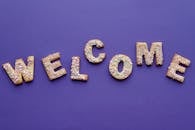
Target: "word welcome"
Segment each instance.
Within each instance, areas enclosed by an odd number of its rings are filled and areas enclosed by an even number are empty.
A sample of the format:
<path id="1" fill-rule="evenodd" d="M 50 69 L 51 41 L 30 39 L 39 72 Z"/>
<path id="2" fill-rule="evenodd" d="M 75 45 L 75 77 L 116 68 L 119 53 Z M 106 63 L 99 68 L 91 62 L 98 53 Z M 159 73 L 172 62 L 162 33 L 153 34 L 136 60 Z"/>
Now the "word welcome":
<path id="1" fill-rule="evenodd" d="M 29 82 L 33 81 L 34 77 L 34 56 L 27 56 L 27 64 L 21 59 L 16 59 L 14 68 L 9 62 L 2 65 L 4 69 L 8 76 L 15 85 L 19 85 L 25 82 Z M 153 64 L 155 57 L 157 66 L 163 66 L 163 53 L 162 42 L 153 42 L 149 50 L 146 42 L 136 42 L 136 61 L 137 65 L 141 66 L 145 60 L 145 64 L 149 66 Z M 111 59 L 109 65 L 109 69 L 110 75 L 114 78 L 118 80 L 123 80 L 129 77 L 132 73 L 133 65 L 131 58 L 123 54 L 117 54 Z M 57 52 L 42 58 L 42 63 L 46 72 L 48 76 L 49 80 L 54 80 L 67 74 L 66 69 L 62 67 L 60 60 L 60 54 L 61 53 Z M 166 76 L 172 79 L 182 83 L 184 81 L 184 77 L 178 74 L 177 72 L 184 73 L 186 69 L 190 64 L 190 60 L 180 55 L 175 53 L 169 66 L 167 71 Z M 101 40 L 95 39 L 88 41 L 85 46 L 84 51 L 85 56 L 88 61 L 93 64 L 98 64 L 104 61 L 106 57 L 106 53 L 99 53 L 98 56 L 94 56 L 93 52 L 93 48 L 97 47 L 96 48 L 100 49 L 104 47 L 104 43 Z M 84 81 L 88 81 L 88 75 L 80 73 L 80 56 L 73 56 L 72 59 L 71 70 L 71 74 L 70 78 L 73 80 Z M 123 66 L 121 71 L 119 71 L 119 64 L 123 62 Z"/>

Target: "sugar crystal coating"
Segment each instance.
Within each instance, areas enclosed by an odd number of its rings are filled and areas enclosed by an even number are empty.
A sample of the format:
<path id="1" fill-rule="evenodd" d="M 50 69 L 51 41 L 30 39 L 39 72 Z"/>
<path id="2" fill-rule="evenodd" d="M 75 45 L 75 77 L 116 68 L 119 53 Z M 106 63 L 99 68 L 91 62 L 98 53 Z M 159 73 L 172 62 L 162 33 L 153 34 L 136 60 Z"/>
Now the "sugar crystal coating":
<path id="1" fill-rule="evenodd" d="M 93 39 L 95 40 L 91 40 L 86 43 L 84 51 L 85 55 L 85 56 L 89 62 L 94 63 L 100 63 L 105 59 L 106 55 L 105 53 L 101 53 L 96 57 L 94 56 L 92 51 L 94 46 L 96 46 L 96 48 L 103 48 L 104 46 L 103 42 L 97 39 Z"/>
<path id="2" fill-rule="evenodd" d="M 142 65 L 143 63 L 143 56 L 145 59 L 146 65 L 152 65 L 154 58 L 154 54 L 156 57 L 156 64 L 158 65 L 162 65 L 163 63 L 163 57 L 162 42 L 153 42 L 151 46 L 150 51 L 148 49 L 147 43 L 143 42 L 137 42 L 136 46 L 137 60 L 137 65 Z"/>
<path id="3" fill-rule="evenodd" d="M 74 80 L 87 81 L 88 79 L 88 75 L 86 74 L 80 74 L 80 57 L 76 56 L 73 56 L 72 58 L 71 73 L 71 79 Z"/>
<path id="4" fill-rule="evenodd" d="M 173 59 L 172 57 L 172 61 L 169 67 L 168 66 L 168 70 L 166 76 L 173 79 L 174 80 L 175 80 L 182 83 L 182 81 L 183 83 L 185 78 L 182 76 L 176 73 L 177 72 L 183 73 L 187 70 L 186 69 L 185 67 L 180 65 L 181 64 L 186 66 L 187 68 L 190 64 L 192 62 L 188 59 L 179 55 L 180 54 L 174 54 Z"/>
<path id="5" fill-rule="evenodd" d="M 119 80 L 123 80 L 129 77 L 129 76 L 132 72 L 132 69 L 133 65 L 131 60 L 128 56 L 121 54 L 117 54 L 119 55 L 115 55 L 111 60 L 109 65 L 109 69 L 110 73 L 114 78 Z M 121 72 L 118 71 L 118 67 L 120 62 L 123 62 L 123 68 Z"/>
<path id="6" fill-rule="evenodd" d="M 23 59 L 16 59 L 15 65 L 15 69 L 13 69 L 13 67 L 9 64 L 11 63 L 7 63 L 3 64 L 3 67 L 6 72 L 7 73 L 9 77 L 15 85 L 18 85 L 23 83 L 23 78 L 25 82 L 31 82 L 33 80 L 34 76 L 34 56 L 29 56 L 27 59 L 27 66 L 24 62 Z"/>
<path id="7" fill-rule="evenodd" d="M 62 66 L 61 62 L 57 59 L 60 59 L 60 53 L 58 52 L 51 54 L 44 58 L 42 58 L 42 62 L 45 68 L 47 74 L 50 80 L 53 80 L 58 78 L 61 77 L 66 74 L 66 72 L 65 68 L 62 68 L 56 71 L 55 70 Z"/>

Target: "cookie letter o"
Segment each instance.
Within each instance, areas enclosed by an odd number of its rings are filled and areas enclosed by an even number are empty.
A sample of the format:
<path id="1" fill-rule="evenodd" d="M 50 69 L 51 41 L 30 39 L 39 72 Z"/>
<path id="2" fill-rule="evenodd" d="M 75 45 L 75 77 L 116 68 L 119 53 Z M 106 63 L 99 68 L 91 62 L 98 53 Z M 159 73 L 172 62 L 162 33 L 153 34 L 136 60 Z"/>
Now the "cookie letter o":
<path id="1" fill-rule="evenodd" d="M 109 70 L 112 77 L 114 77 L 114 78 L 119 80 L 123 80 L 129 77 L 132 72 L 133 65 L 131 60 L 128 56 L 121 54 L 117 54 L 119 55 L 115 55 L 111 60 L 109 66 Z M 120 62 L 123 62 L 123 68 L 121 72 L 118 71 L 118 67 Z"/>

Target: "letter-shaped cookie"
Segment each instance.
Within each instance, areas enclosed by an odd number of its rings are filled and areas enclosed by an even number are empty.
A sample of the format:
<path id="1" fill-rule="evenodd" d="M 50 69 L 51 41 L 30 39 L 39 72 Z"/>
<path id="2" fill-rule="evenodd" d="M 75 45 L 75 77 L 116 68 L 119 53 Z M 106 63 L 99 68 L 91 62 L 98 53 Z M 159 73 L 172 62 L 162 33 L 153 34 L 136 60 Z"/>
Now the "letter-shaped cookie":
<path id="1" fill-rule="evenodd" d="M 119 80 L 123 80 L 129 77 L 129 76 L 132 72 L 133 65 L 131 60 L 128 56 L 121 54 L 117 54 L 119 55 L 115 55 L 111 60 L 109 65 L 109 69 L 110 73 L 114 78 Z M 120 62 L 123 62 L 123 68 L 121 72 L 118 71 L 118 67 Z"/>
<path id="2" fill-rule="evenodd" d="M 62 66 L 62 65 L 59 59 L 60 59 L 60 53 L 58 52 L 51 54 L 44 58 L 42 58 L 42 62 L 45 68 L 47 74 L 50 80 L 53 80 L 58 78 L 66 74 L 66 72 L 65 68 L 62 68 L 58 70 L 55 69 L 57 69 Z"/>
<path id="3" fill-rule="evenodd" d="M 100 63 L 105 59 L 106 55 L 105 53 L 101 53 L 96 57 L 94 56 L 92 51 L 94 46 L 99 49 L 99 48 L 103 48 L 104 46 L 103 42 L 97 39 L 93 39 L 95 40 L 91 40 L 86 43 L 84 51 L 86 59 L 90 62 L 93 63 L 98 64 L 96 63 Z"/>
<path id="4" fill-rule="evenodd" d="M 25 82 L 31 82 L 33 80 L 34 76 L 34 56 L 29 56 L 27 59 L 27 66 L 24 62 L 23 59 L 16 59 L 15 65 L 15 69 L 9 64 L 11 63 L 7 63 L 3 64 L 3 67 L 6 72 L 7 73 L 9 77 L 15 85 L 18 85 L 23 83 L 23 78 Z"/>
<path id="5" fill-rule="evenodd" d="M 163 63 L 163 56 L 162 43 L 160 42 L 153 42 L 151 46 L 150 51 L 148 49 L 147 43 L 143 42 L 137 42 L 136 47 L 137 63 L 137 65 L 142 65 L 143 63 L 143 56 L 145 59 L 146 65 L 152 65 L 154 57 L 155 54 L 156 60 L 156 65 L 162 65 Z"/>
<path id="6" fill-rule="evenodd" d="M 72 58 L 71 73 L 71 79 L 74 80 L 87 81 L 88 79 L 88 75 L 86 74 L 80 74 L 80 57 L 76 56 L 73 56 Z"/>
<path id="7" fill-rule="evenodd" d="M 177 54 L 176 53 L 172 59 L 172 63 L 171 61 L 169 68 L 168 66 L 167 77 L 168 77 L 173 79 L 182 83 L 183 81 L 184 83 L 184 77 L 176 73 L 177 72 L 183 73 L 187 70 L 186 69 L 185 67 L 180 65 L 181 64 L 186 66 L 187 68 L 190 64 L 190 60 Z"/>

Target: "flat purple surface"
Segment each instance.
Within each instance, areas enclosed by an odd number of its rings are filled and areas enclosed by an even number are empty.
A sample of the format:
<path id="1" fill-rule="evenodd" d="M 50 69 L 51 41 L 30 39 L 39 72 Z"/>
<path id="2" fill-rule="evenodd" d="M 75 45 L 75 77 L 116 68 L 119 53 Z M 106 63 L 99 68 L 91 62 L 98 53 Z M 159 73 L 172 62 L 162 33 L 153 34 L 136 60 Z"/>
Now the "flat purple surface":
<path id="1" fill-rule="evenodd" d="M 11 82 L 2 68 L 0 70 L 0 130 L 27 130 L 34 129 L 39 130 L 54 129 L 77 130 L 195 130 L 195 69 L 194 64 L 195 58 L 194 54 L 195 44 L 195 15 L 194 0 L 117 0 L 119 1 L 111 0 L 0 0 L 0 64 L 7 62 L 14 64 L 16 58 L 25 58 L 30 55 L 35 55 L 35 77 L 33 82 L 16 87 Z M 154 65 L 150 67 L 145 66 L 139 67 L 136 66 L 135 51 L 135 41 L 145 41 L 149 43 L 156 41 L 163 41 L 164 57 L 164 63 L 162 67 L 157 67 Z M 127 80 L 119 82 L 110 76 L 108 70 L 108 64 L 111 58 L 117 53 L 122 53 L 128 55 L 133 60 L 133 73 Z M 53 82 L 49 81 L 41 63 L 41 58 L 58 51 L 61 53 L 61 60 L 68 73 L 67 75 Z M 184 83 L 180 84 L 170 79 L 165 77 L 168 66 L 174 53 L 178 53 L 190 59 L 193 62 L 184 75 L 186 79 Z M 99 52 L 105 51 L 107 56 L 104 62 L 98 65 L 89 64 L 84 56 L 83 51 L 85 43 L 89 40 L 95 38 L 101 39 L 104 42 L 105 48 Z M 70 81 L 70 65 L 72 56 L 81 56 L 81 72 L 89 75 L 88 83 Z"/>

